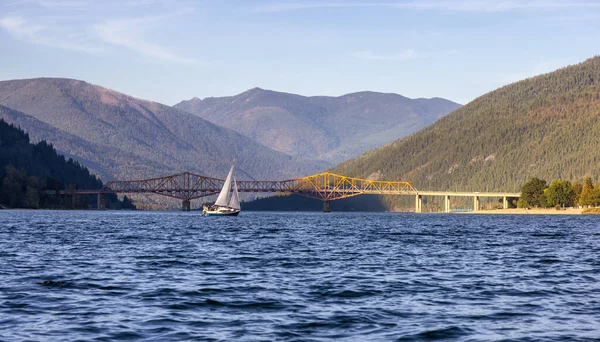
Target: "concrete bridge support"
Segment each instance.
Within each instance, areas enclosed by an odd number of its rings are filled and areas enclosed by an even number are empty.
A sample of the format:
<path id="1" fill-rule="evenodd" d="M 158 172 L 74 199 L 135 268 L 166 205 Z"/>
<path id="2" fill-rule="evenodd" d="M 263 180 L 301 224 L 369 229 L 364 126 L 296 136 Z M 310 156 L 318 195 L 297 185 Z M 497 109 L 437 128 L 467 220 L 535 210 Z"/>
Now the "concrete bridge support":
<path id="1" fill-rule="evenodd" d="M 191 205 L 190 200 L 183 200 L 182 203 L 182 211 L 190 211 L 191 209 Z"/>
<path id="2" fill-rule="evenodd" d="M 450 202 L 450 197 L 449 195 L 445 195 L 444 198 L 444 212 L 446 213 L 450 213 L 450 207 L 451 209 Z"/>
<path id="3" fill-rule="evenodd" d="M 508 200 L 506 196 L 504 196 L 503 199 L 503 209 L 508 209 Z"/>
<path id="4" fill-rule="evenodd" d="M 323 202 L 323 212 L 330 212 L 331 210 L 330 206 L 330 202 L 326 200 L 324 201 Z"/>
<path id="5" fill-rule="evenodd" d="M 98 193 L 97 196 L 97 209 L 100 210 L 106 209 L 105 197 L 104 194 L 100 193 Z"/>
<path id="6" fill-rule="evenodd" d="M 416 195 L 415 200 L 415 213 L 422 213 L 422 196 L 420 195 Z"/>
<path id="7" fill-rule="evenodd" d="M 480 208 L 480 201 L 479 196 L 474 196 L 474 204 L 473 211 L 478 211 Z"/>

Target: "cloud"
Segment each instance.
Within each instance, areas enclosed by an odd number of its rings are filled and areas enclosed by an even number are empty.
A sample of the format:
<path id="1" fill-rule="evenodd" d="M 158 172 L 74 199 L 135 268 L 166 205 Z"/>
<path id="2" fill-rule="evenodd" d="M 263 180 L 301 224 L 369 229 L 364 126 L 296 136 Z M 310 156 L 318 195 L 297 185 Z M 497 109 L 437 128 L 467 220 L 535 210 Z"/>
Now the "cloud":
<path id="1" fill-rule="evenodd" d="M 17 5 L 34 4 L 43 7 L 53 9 L 76 8 L 83 8 L 91 4 L 89 0 L 15 0 L 12 2 L 8 3 L 8 5 Z"/>
<path id="2" fill-rule="evenodd" d="M 179 3 L 181 1 L 175 0 L 129 0 L 122 2 L 122 3 L 129 6 L 140 6 L 159 5 L 174 5 Z"/>
<path id="3" fill-rule="evenodd" d="M 16 39 L 25 42 L 49 47 L 94 54 L 105 51 L 111 46 L 127 49 L 148 57 L 184 65 L 204 65 L 208 64 L 193 58 L 179 55 L 147 38 L 149 30 L 158 28 L 164 20 L 194 11 L 190 6 L 180 10 L 156 16 L 120 19 L 110 19 L 100 20 L 98 24 L 82 23 L 80 15 L 66 15 L 58 19 L 54 16 L 34 16 L 27 18 L 20 16 L 10 16 L 0 17 L 0 28 L 6 31 Z M 33 3 L 42 6 L 61 7 L 57 10 L 64 11 L 64 7 L 77 7 L 87 1 L 31 0 L 22 0 L 18 4 Z M 136 4 L 164 3 L 172 0 L 137 0 Z"/>
<path id="4" fill-rule="evenodd" d="M 79 8 L 88 6 L 90 3 L 89 1 L 83 0 L 59 1 L 61 0 L 41 0 L 35 2 L 44 7 L 51 8 Z"/>
<path id="5" fill-rule="evenodd" d="M 533 10 L 562 10 L 576 8 L 600 8 L 600 2 L 593 0 L 575 0 L 571 1 L 549 0 L 508 0 L 496 1 L 492 0 L 488 1 L 484 0 L 423 0 L 421 1 L 403 1 L 375 2 L 356 2 L 340 1 L 302 2 L 272 3 L 255 8 L 254 12 L 283 12 L 315 9 L 336 8 L 369 7 L 378 7 L 404 9 L 461 12 L 499 12 Z"/>
<path id="6" fill-rule="evenodd" d="M 161 17 L 147 17 L 145 18 L 135 18 L 112 20 L 94 26 L 94 31 L 99 38 L 104 42 L 112 45 L 128 49 L 142 55 L 157 59 L 188 65 L 208 65 L 206 63 L 193 58 L 178 55 L 164 47 L 158 44 L 148 41 L 144 36 L 144 32 L 147 28 L 149 24 L 161 19 Z"/>
<path id="7" fill-rule="evenodd" d="M 44 25 L 33 23 L 21 17 L 6 17 L 0 18 L 0 27 L 10 33 L 14 38 L 25 42 L 63 49 L 89 53 L 97 53 L 103 49 L 88 42 L 89 38 L 85 33 L 78 33 L 68 32 L 58 27 Z"/>
<path id="8" fill-rule="evenodd" d="M 355 51 L 352 55 L 357 58 L 365 60 L 370 60 L 393 61 L 400 61 L 419 58 L 416 52 L 414 49 L 407 49 L 398 53 L 388 54 L 377 54 L 372 52 L 368 50 Z"/>
<path id="9" fill-rule="evenodd" d="M 255 8 L 255 12 L 282 12 L 303 10 L 310 9 L 335 8 L 365 7 L 377 7 L 384 6 L 387 4 L 369 3 L 355 3 L 333 2 L 328 2 L 324 1 L 322 2 L 316 2 L 312 3 L 308 2 L 303 3 L 299 2 L 285 3 L 286 4 L 279 3 L 275 3 L 262 6 Z"/>

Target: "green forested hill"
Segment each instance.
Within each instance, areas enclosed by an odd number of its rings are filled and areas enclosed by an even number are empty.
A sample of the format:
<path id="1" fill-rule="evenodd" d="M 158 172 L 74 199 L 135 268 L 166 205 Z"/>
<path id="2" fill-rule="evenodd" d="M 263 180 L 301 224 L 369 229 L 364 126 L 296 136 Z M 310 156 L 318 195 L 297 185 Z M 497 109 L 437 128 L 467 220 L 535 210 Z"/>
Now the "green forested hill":
<path id="1" fill-rule="evenodd" d="M 582 63 L 508 85 L 484 95 L 439 120 L 432 125 L 410 136 L 369 152 L 338 165 L 332 171 L 345 175 L 362 177 L 377 174 L 379 179 L 392 180 L 408 180 L 421 190 L 518 191 L 523 183 L 534 176 L 550 180 L 554 179 L 583 180 L 587 175 L 596 178 L 600 175 L 600 57 L 594 57 Z"/>
<path id="2" fill-rule="evenodd" d="M 71 187 L 78 189 L 100 189 L 103 185 L 99 179 L 90 174 L 89 170 L 72 159 L 65 159 L 62 155 L 58 155 L 52 145 L 42 141 L 35 144 L 31 144 L 27 133 L 0 119 L 0 205 L 15 208 L 52 208 L 75 207 L 84 208 L 95 204 L 96 198 L 79 197 L 72 203 L 66 198 L 59 196 L 49 195 L 46 190 L 54 191 L 67 189 Z M 106 199 L 107 208 L 136 208 L 126 199 L 120 202 L 115 195 L 108 195 Z M 8 110 L 3 106 L 2 110 Z"/>

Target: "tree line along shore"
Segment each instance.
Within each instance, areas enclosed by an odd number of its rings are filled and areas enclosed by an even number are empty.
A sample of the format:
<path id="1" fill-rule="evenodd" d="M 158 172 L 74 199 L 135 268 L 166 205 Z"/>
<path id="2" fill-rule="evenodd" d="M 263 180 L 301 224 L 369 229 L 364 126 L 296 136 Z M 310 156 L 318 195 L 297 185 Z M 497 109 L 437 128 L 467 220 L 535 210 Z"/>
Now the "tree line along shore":
<path id="1" fill-rule="evenodd" d="M 52 145 L 43 140 L 35 144 L 30 143 L 29 135 L 19 128 L 0 119 L 0 208 L 12 208 L 35 209 L 41 208 L 56 209 L 85 209 L 95 207 L 97 198 L 93 196 L 63 196 L 51 194 L 61 190 L 78 189 L 102 189 L 103 183 L 85 167 L 71 158 L 67 159 L 62 155 L 58 154 Z M 106 207 L 112 209 L 135 209 L 135 205 L 125 196 L 121 201 L 115 194 L 107 194 L 106 199 Z"/>
<path id="2" fill-rule="evenodd" d="M 567 180 L 555 179 L 549 186 L 545 180 L 534 177 L 522 186 L 521 191 L 521 196 L 517 202 L 517 208 L 549 208 L 553 207 L 557 209 L 569 207 L 590 208 L 600 206 L 600 181 L 595 186 L 591 177 L 587 177 L 583 183 L 579 182 L 572 183 Z"/>

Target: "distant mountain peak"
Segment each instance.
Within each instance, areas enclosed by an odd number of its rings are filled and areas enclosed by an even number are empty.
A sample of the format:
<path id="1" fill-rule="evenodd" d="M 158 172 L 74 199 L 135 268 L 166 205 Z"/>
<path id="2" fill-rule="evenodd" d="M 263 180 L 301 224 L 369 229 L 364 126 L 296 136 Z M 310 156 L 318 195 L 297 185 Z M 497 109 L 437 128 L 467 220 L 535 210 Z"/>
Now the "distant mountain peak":
<path id="1" fill-rule="evenodd" d="M 250 95 L 254 95 L 260 93 L 265 92 L 265 90 L 259 87 L 254 87 L 250 89 L 249 89 L 241 94 L 239 95 L 246 95 L 246 96 Z"/>
<path id="2" fill-rule="evenodd" d="M 398 94 L 364 91 L 337 96 L 305 96 L 254 87 L 240 94 L 228 97 L 206 99 L 201 102 L 192 100 L 179 102 L 175 107 L 197 115 L 212 122 L 232 129 L 272 149 L 304 159 L 319 159 L 336 162 L 353 157 L 369 149 L 397 139 L 428 125 L 461 105 L 447 100 L 436 101 L 422 100 L 416 101 Z"/>

